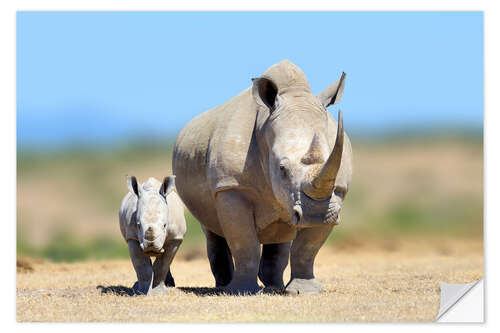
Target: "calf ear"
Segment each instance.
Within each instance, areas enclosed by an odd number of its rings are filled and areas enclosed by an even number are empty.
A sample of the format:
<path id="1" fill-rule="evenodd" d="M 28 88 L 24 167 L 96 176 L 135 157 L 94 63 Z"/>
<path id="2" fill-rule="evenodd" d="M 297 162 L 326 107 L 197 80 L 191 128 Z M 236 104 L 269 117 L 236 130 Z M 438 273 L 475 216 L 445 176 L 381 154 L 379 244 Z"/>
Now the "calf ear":
<path id="1" fill-rule="evenodd" d="M 345 82 L 345 78 L 346 74 L 343 72 L 340 78 L 321 93 L 317 97 L 322 104 L 325 108 L 331 105 L 338 103 L 341 99 L 344 88 Z"/>
<path id="2" fill-rule="evenodd" d="M 165 177 L 163 181 L 162 185 L 160 188 L 160 194 L 164 196 L 165 197 L 170 193 L 172 192 L 175 187 L 175 175 L 170 175 L 172 176 Z"/>
<path id="3" fill-rule="evenodd" d="M 252 80 L 253 84 L 253 88 L 252 92 L 254 96 L 258 96 L 267 107 L 272 111 L 275 109 L 276 99 L 278 93 L 278 89 L 276 85 L 272 80 L 265 78 L 253 78 Z"/>
<path id="4" fill-rule="evenodd" d="M 134 195 L 139 196 L 139 186 L 137 182 L 137 180 L 135 176 L 128 176 L 127 174 L 127 185 L 130 192 L 136 194 Z"/>

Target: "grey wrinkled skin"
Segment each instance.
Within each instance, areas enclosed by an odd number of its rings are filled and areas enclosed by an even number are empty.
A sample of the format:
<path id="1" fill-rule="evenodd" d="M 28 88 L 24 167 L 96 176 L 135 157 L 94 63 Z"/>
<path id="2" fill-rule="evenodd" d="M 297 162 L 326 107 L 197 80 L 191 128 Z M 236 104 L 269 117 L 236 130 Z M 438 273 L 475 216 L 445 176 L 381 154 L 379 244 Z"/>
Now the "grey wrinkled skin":
<path id="1" fill-rule="evenodd" d="M 173 191 L 175 186 L 175 176 L 166 177 L 162 183 L 153 178 L 140 185 L 134 176 L 127 176 L 127 183 L 129 190 L 122 201 L 119 213 L 120 230 L 129 247 L 129 252 L 138 280 L 133 287 L 135 294 L 159 294 L 168 292 L 168 287 L 174 287 L 175 283 L 170 270 L 171 263 L 183 239 L 186 229 L 183 204 L 178 195 Z M 156 257 L 154 265 L 149 257 Z"/>
<path id="2" fill-rule="evenodd" d="M 341 111 L 338 123 L 325 108 L 339 102 L 343 91 L 345 74 L 320 94 L 313 95 L 304 73 L 290 61 L 284 60 L 270 68 L 260 77 L 252 80 L 254 85 L 227 102 L 201 114 L 187 124 L 177 138 L 173 155 L 173 170 L 176 175 L 179 195 L 192 213 L 201 223 L 207 239 L 207 252 L 217 286 L 225 286 L 227 292 L 241 294 L 258 292 L 257 276 L 268 288 L 284 289 L 283 272 L 290 258 L 291 278 L 285 290 L 289 295 L 319 293 L 323 287 L 314 277 L 313 268 L 316 255 L 335 225 L 339 223 L 342 204 L 348 190 L 352 172 L 352 153 L 350 141 L 344 131 Z"/>

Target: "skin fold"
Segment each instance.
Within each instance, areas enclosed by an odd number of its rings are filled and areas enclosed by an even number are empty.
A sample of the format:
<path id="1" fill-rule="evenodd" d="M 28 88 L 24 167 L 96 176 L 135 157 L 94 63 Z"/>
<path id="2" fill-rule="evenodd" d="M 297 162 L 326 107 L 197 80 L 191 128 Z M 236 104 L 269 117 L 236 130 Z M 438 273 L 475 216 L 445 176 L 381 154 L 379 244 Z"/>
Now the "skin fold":
<path id="1" fill-rule="evenodd" d="M 207 239 L 207 253 L 217 286 L 224 286 L 227 292 L 238 294 L 254 293 L 259 290 L 257 278 L 268 288 L 284 289 L 283 272 L 290 259 L 291 277 L 284 292 L 295 295 L 321 292 L 322 286 L 314 277 L 314 262 L 316 255 L 335 225 L 339 224 L 341 207 L 347 193 L 352 175 L 352 152 L 350 140 L 344 131 L 341 111 L 338 123 L 325 108 L 339 102 L 344 88 L 345 74 L 320 94 L 313 95 L 304 73 L 288 60 L 272 66 L 258 78 L 252 80 L 254 85 L 225 103 L 201 114 L 189 122 L 180 133 L 175 144 L 172 164 L 180 197 L 191 212 L 201 223 Z"/>

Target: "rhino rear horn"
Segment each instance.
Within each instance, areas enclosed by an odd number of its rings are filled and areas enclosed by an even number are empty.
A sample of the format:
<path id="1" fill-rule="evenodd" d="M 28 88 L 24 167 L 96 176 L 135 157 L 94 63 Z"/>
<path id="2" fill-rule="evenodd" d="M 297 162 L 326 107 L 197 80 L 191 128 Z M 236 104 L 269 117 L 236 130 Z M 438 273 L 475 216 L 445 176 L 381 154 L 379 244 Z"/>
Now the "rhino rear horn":
<path id="1" fill-rule="evenodd" d="M 318 163 L 323 163 L 324 161 L 321 151 L 321 146 L 319 136 L 315 133 L 309 148 L 305 155 L 302 157 L 301 162 L 307 165 Z"/>

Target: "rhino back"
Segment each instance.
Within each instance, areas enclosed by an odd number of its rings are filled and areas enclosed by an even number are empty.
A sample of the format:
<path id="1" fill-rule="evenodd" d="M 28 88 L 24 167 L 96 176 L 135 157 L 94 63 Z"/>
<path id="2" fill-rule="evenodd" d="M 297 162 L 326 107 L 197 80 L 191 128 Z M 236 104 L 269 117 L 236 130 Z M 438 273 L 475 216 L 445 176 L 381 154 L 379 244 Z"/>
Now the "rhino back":
<path id="1" fill-rule="evenodd" d="M 207 182 L 206 175 L 206 161 L 210 139 L 217 119 L 212 114 L 212 109 L 197 116 L 188 123 L 181 131 L 176 141 L 174 148 L 172 162 L 172 168 L 173 172 L 176 176 L 176 188 L 178 193 L 187 207 L 196 218 L 201 221 L 202 216 L 207 215 L 207 210 L 210 210 L 213 203 Z M 215 213 L 214 209 L 208 213 L 212 215 Z"/>
<path id="2" fill-rule="evenodd" d="M 249 88 L 227 102 L 198 116 L 189 122 L 181 131 L 176 141 L 173 154 L 172 166 L 176 179 L 176 187 L 180 196 L 193 215 L 213 232 L 220 234 L 215 207 L 215 196 L 218 191 L 241 186 L 251 186 L 254 176 L 249 168 L 255 164 L 256 157 L 251 148 L 257 110 L 256 106 Z"/>

